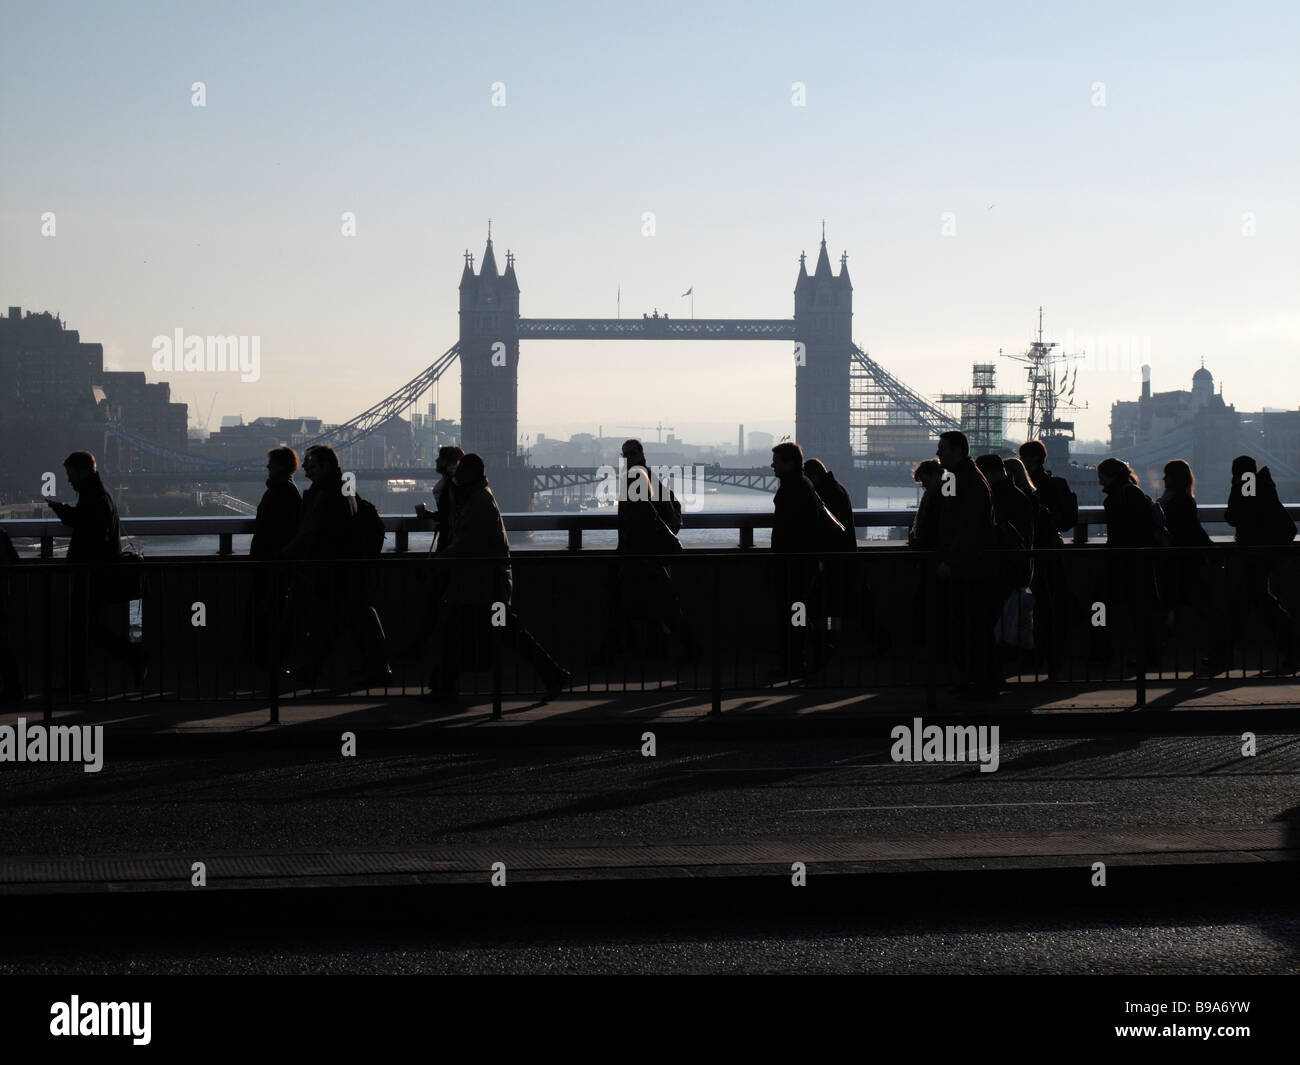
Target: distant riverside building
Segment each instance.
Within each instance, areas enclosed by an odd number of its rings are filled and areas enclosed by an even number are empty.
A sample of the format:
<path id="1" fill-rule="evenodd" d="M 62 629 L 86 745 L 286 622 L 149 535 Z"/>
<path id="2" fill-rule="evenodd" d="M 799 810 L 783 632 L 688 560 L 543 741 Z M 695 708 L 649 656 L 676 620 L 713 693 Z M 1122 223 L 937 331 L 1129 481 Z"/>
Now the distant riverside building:
<path id="1" fill-rule="evenodd" d="M 315 417 L 292 418 L 261 416 L 247 423 L 227 424 L 232 416 L 225 416 L 220 428 L 194 451 L 206 457 L 228 462 L 241 462 L 260 459 L 269 448 L 284 445 L 292 446 L 300 452 L 312 441 L 338 428 Z M 365 437 L 350 446 L 334 445 L 344 469 L 379 469 L 412 466 L 416 460 L 414 430 L 412 424 L 399 417 L 393 417 Z"/>
<path id="2" fill-rule="evenodd" d="M 1129 459 L 1147 486 L 1158 485 L 1163 464 L 1173 458 L 1187 459 L 1204 488 L 1197 494 L 1218 501 L 1226 498 L 1232 459 L 1242 453 L 1255 455 L 1262 465 L 1269 465 L 1280 488 L 1293 497 L 1300 486 L 1300 445 L 1300 412 L 1260 413 L 1239 412 L 1216 390 L 1213 374 L 1202 365 L 1192 376 L 1192 389 L 1153 393 L 1149 367 L 1143 367 L 1143 381 L 1139 400 L 1112 403 L 1110 451 Z"/>
<path id="3" fill-rule="evenodd" d="M 750 431 L 747 435 L 747 454 L 751 455 L 757 460 L 761 460 L 760 465 L 770 461 L 770 452 L 775 442 L 774 434 L 761 431 Z"/>
<path id="4" fill-rule="evenodd" d="M 935 456 L 936 438 L 928 428 L 917 423 L 902 411 L 891 411 L 887 423 L 868 426 L 866 432 L 868 452 L 873 460 L 901 462 L 917 462 Z"/>
<path id="5" fill-rule="evenodd" d="M 94 422 L 104 397 L 96 397 L 91 388 L 103 384 L 103 349 L 101 344 L 80 342 L 78 331 L 65 329 L 60 319 L 47 312 L 23 315 L 20 307 L 9 307 L 7 317 L 0 319 L 0 418 L 6 424 L 41 419 L 64 419 L 76 422 Z"/>
<path id="6" fill-rule="evenodd" d="M 1267 410 L 1257 415 L 1243 415 L 1248 424 L 1258 425 L 1264 448 L 1291 469 L 1300 470 L 1300 409 L 1284 411 Z M 1300 501 L 1300 491 L 1293 490 L 1292 498 Z"/>
<path id="7" fill-rule="evenodd" d="M 170 469 L 170 462 L 129 446 L 105 431 L 115 423 L 181 452 L 187 449 L 187 405 L 171 402 L 169 384 L 148 382 L 143 373 L 104 371 L 102 344 L 81 342 L 78 330 L 67 329 L 60 318 L 48 312 L 24 312 L 14 305 L 0 321 L 0 452 L 7 458 L 0 472 L 0 493 L 20 498 L 34 498 L 39 492 L 39 473 L 58 468 L 58 460 L 74 449 L 91 449 L 106 472 Z"/>
<path id="8" fill-rule="evenodd" d="M 107 371 L 102 376 L 109 422 L 123 426 L 135 433 L 168 447 L 183 451 L 187 449 L 188 435 L 188 409 L 186 404 L 170 402 L 170 386 L 167 382 L 150 383 L 144 373 Z M 110 470 L 165 470 L 171 468 L 166 460 L 124 445 L 110 437 L 105 450 L 105 463 Z"/>
<path id="9" fill-rule="evenodd" d="M 452 445 L 459 445 L 461 441 L 461 427 L 459 421 L 437 417 L 437 403 L 429 402 L 425 413 L 414 412 L 411 416 L 411 423 L 414 434 L 416 453 L 416 464 L 430 467 L 434 465 L 438 450 L 441 446 Z"/>
<path id="10" fill-rule="evenodd" d="M 327 429 L 319 418 L 258 417 L 245 425 L 241 416 L 226 415 L 222 418 L 220 427 L 210 435 L 202 446 L 195 446 L 194 450 L 203 456 L 224 461 L 235 462 L 260 456 L 273 447 L 287 445 L 299 450 L 303 443 L 322 434 Z"/>

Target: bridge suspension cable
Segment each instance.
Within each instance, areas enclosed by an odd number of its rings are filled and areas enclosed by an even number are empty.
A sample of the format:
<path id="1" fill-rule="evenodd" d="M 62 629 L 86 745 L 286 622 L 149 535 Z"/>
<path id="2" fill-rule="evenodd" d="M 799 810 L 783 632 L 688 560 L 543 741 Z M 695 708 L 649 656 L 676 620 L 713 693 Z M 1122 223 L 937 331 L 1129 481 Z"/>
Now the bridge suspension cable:
<path id="1" fill-rule="evenodd" d="M 106 433 L 139 452 L 199 471 L 220 472 L 231 468 L 229 464 L 220 460 L 177 449 L 119 425 L 109 424 L 104 427 Z"/>
<path id="2" fill-rule="evenodd" d="M 872 392 L 881 393 L 896 407 L 911 417 L 936 437 L 942 432 L 960 429 L 960 424 L 953 416 L 931 403 L 902 382 L 869 356 L 865 351 L 854 343 L 852 347 L 853 359 L 869 378 L 873 387 L 854 394 L 850 398 L 864 401 L 859 408 L 859 413 L 869 413 L 871 409 L 870 399 Z"/>
<path id="3" fill-rule="evenodd" d="M 302 444 L 302 449 L 318 444 L 326 444 L 338 448 L 348 447 L 367 437 L 387 421 L 411 407 L 441 376 L 459 356 L 459 343 L 453 345 L 420 374 L 387 397 L 348 421 Z"/>
<path id="4" fill-rule="evenodd" d="M 337 448 L 345 448 L 357 443 L 375 431 L 388 420 L 409 408 L 448 370 L 459 354 L 459 343 L 453 345 L 417 376 L 377 403 L 348 421 L 299 445 L 299 450 L 318 444 L 328 444 Z M 108 425 L 105 431 L 138 451 L 199 472 L 215 474 L 239 472 L 257 468 L 265 461 L 262 456 L 251 457 L 234 463 L 179 450 L 117 425 Z"/>

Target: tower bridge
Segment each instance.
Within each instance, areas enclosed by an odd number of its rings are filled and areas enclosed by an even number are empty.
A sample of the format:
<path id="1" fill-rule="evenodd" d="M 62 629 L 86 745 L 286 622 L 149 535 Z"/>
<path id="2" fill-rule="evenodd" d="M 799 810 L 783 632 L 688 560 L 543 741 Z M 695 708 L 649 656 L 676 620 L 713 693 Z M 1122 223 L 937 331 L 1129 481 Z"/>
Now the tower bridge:
<path id="1" fill-rule="evenodd" d="M 844 253 L 837 273 L 832 267 L 823 230 L 817 261 L 811 273 L 802 253 L 794 289 L 794 314 L 788 319 L 676 319 L 665 315 L 636 318 L 525 318 L 520 315 L 520 291 L 513 253 L 507 252 L 505 270 L 499 269 L 490 232 L 478 270 L 467 249 L 459 286 L 459 339 L 425 370 L 364 412 L 300 447 L 322 442 L 343 448 L 359 442 L 391 418 L 409 409 L 459 359 L 461 366 L 461 442 L 465 450 L 481 454 L 506 509 L 526 509 L 531 495 L 587 475 L 588 471 L 539 471 L 527 466 L 518 449 L 518 370 L 521 340 L 658 340 L 779 341 L 793 344 L 796 438 L 807 456 L 819 458 L 853 489 L 864 489 L 870 476 L 888 477 L 875 483 L 896 483 L 905 462 L 872 448 L 872 427 L 910 423 L 932 436 L 958 426 L 957 421 L 878 364 L 852 337 L 853 290 Z M 263 469 L 262 455 L 231 464 L 158 445 L 120 427 L 109 428 L 121 443 L 162 457 L 205 481 Z M 723 483 L 753 488 L 766 483 L 767 471 L 719 470 Z"/>

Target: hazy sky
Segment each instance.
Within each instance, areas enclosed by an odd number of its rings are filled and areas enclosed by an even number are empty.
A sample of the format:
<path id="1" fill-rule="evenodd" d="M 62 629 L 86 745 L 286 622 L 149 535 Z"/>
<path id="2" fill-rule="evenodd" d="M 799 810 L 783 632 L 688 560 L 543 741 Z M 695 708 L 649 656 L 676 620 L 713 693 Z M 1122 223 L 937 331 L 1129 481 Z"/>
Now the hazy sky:
<path id="1" fill-rule="evenodd" d="M 149 370 L 152 337 L 175 332 L 261 336 L 261 380 L 188 373 L 172 377 L 174 397 L 226 414 L 311 414 L 342 421 L 399 387 L 457 339 L 457 284 L 466 246 L 480 257 L 490 216 L 499 256 L 515 251 L 525 316 L 613 316 L 619 285 L 625 317 L 658 308 L 684 318 L 694 286 L 696 316 L 790 317 L 799 251 L 815 254 L 823 217 L 834 262 L 846 250 L 855 289 L 854 338 L 907 383 L 928 395 L 965 386 L 973 363 L 1028 344 L 1042 303 L 1049 336 L 1089 348 L 1078 378 L 1080 436 L 1105 437 L 1111 400 L 1136 396 L 1139 362 L 1150 361 L 1156 390 L 1187 387 L 1202 356 L 1238 409 L 1300 406 L 1300 147 L 1299 4 L 729 4 L 52 4 L 7 5 L 0 41 L 0 281 L 4 304 L 58 311 L 117 368 Z M 693 439 L 734 439 L 736 423 L 783 433 L 793 430 L 793 367 L 788 344 L 526 343 L 520 360 L 520 433 L 565 434 L 664 421 Z M 444 411 L 458 408 L 457 370 L 441 386 Z M 1001 384 L 1019 387 L 1021 368 L 1002 360 Z M 341 235 L 343 211 L 355 212 L 357 236 Z M 206 107 L 191 106 L 193 82 L 205 83 Z M 45 212 L 55 212 L 56 237 L 41 236 Z M 505 83 L 505 107 L 492 106 L 493 82 Z M 645 211 L 655 212 L 656 235 L 641 235 Z M 794 82 L 806 85 L 806 107 L 792 103 Z"/>

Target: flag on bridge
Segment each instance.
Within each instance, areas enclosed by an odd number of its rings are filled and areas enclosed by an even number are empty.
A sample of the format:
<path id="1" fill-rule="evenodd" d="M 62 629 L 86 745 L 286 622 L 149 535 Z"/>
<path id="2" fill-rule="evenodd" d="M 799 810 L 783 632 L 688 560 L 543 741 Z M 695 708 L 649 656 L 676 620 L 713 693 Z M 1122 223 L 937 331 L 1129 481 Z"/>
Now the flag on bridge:
<path id="1" fill-rule="evenodd" d="M 682 294 L 682 299 L 693 294 L 693 286 Z"/>

